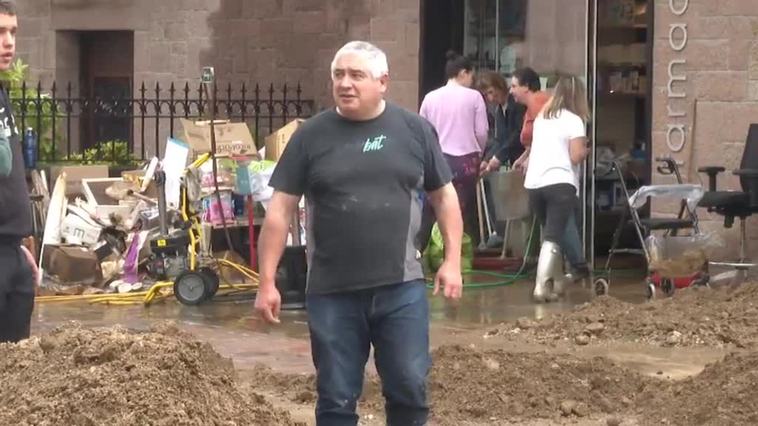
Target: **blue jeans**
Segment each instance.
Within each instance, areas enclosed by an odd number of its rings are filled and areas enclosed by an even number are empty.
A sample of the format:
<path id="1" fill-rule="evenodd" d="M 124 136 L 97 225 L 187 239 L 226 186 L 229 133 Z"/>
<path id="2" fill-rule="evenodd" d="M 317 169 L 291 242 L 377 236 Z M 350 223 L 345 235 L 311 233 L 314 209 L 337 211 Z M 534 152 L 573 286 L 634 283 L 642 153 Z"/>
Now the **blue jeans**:
<path id="1" fill-rule="evenodd" d="M 429 351 L 429 311 L 424 280 L 419 280 L 358 291 L 322 295 L 308 293 L 306 300 L 313 359 L 317 374 L 318 399 L 316 409 L 317 426 L 357 425 L 356 405 L 362 391 L 365 365 L 372 345 L 377 370 L 381 379 L 388 425 L 424 425 L 429 413 L 426 396 L 426 380 L 431 362 Z"/>
<path id="2" fill-rule="evenodd" d="M 579 200 L 577 200 L 576 206 L 567 222 L 565 231 L 560 241 L 560 245 L 566 258 L 571 266 L 573 270 L 587 268 L 587 264 L 583 250 L 581 237 L 579 231 L 578 221 L 581 216 Z"/>

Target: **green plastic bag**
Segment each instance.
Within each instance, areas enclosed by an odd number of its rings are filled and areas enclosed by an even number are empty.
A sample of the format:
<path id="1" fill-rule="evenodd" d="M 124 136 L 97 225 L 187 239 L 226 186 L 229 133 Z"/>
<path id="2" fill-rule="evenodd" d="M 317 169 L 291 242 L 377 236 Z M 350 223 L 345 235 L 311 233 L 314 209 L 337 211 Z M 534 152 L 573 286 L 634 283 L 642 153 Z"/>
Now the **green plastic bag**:
<path id="1" fill-rule="evenodd" d="M 427 264 L 432 272 L 436 272 L 441 265 L 444 258 L 444 241 L 441 232 L 437 223 L 435 223 L 432 229 L 430 240 L 424 254 Z M 473 248 L 472 241 L 469 235 L 463 233 L 462 241 L 461 262 L 462 271 L 468 271 L 472 269 L 473 261 Z"/>

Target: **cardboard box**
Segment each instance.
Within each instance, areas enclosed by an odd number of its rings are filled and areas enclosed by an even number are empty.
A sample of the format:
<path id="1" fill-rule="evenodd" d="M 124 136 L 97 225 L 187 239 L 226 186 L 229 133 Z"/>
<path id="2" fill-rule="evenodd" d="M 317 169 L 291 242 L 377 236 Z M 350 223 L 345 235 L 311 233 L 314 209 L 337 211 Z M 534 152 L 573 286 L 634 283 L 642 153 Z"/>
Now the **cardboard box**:
<path id="1" fill-rule="evenodd" d="M 305 120 L 301 119 L 295 119 L 265 138 L 265 160 L 277 161 L 281 156 L 292 135 Z"/>
<path id="2" fill-rule="evenodd" d="M 101 234 L 102 228 L 93 222 L 72 213 L 69 213 L 64 220 L 62 224 L 61 236 L 65 239 L 68 244 L 92 246 L 97 243 Z"/>
<path id="3" fill-rule="evenodd" d="M 74 284 L 95 285 L 99 285 L 102 280 L 102 276 L 101 265 L 94 253 L 85 248 L 77 246 L 55 245 L 47 245 L 43 255 L 43 264 L 46 272 L 51 275 L 57 276 L 61 283 L 70 285 Z"/>
<path id="4" fill-rule="evenodd" d="M 83 165 L 79 166 L 51 166 L 50 173 L 51 182 L 55 182 L 57 178 L 62 172 L 66 172 L 66 192 L 67 198 L 72 199 L 78 196 L 80 197 L 85 195 L 81 183 L 82 179 L 89 178 L 109 178 L 109 169 L 107 165 Z"/>
<path id="5" fill-rule="evenodd" d="M 123 183 L 122 178 L 106 178 L 102 179 L 82 179 L 82 185 L 86 201 L 89 206 L 90 213 L 94 214 L 98 219 L 106 223 L 110 222 L 109 217 L 112 213 L 119 216 L 124 220 L 129 216 L 137 203 L 136 199 L 117 200 L 109 196 L 106 192 L 109 187 L 114 184 Z"/>
<path id="6" fill-rule="evenodd" d="M 254 154 L 257 152 L 255 143 L 252 135 L 246 123 L 231 123 L 226 120 L 215 120 L 214 127 L 216 139 L 216 154 L 221 155 L 241 155 Z M 184 140 L 190 147 L 195 154 L 201 154 L 211 151 L 210 121 L 199 121 L 195 122 L 187 119 L 180 119 L 184 132 Z"/>

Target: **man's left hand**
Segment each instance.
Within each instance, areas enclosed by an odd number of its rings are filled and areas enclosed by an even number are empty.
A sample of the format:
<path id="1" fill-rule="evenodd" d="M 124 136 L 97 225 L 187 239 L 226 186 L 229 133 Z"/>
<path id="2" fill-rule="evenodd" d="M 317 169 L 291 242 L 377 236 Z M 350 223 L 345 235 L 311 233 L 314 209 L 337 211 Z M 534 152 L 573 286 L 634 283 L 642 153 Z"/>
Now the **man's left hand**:
<path id="1" fill-rule="evenodd" d="M 35 293 L 36 293 L 39 285 L 40 275 L 38 267 L 35 259 L 31 252 L 27 248 L 26 246 L 21 245 L 20 247 L 25 256 L 28 263 L 32 271 L 32 277 L 33 275 Z"/>
<path id="2" fill-rule="evenodd" d="M 451 299 L 460 299 L 462 295 L 462 277 L 460 267 L 448 261 L 444 261 L 435 276 L 434 289 L 433 295 L 437 295 L 441 285 L 445 297 Z"/>

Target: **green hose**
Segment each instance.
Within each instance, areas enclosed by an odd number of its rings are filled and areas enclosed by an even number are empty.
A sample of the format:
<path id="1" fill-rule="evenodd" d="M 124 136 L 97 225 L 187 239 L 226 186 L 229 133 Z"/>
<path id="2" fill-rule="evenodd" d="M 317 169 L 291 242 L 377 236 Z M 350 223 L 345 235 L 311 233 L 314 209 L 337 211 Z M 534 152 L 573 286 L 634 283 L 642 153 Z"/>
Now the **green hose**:
<path id="1" fill-rule="evenodd" d="M 486 275 L 499 278 L 503 278 L 505 280 L 490 282 L 471 282 L 462 284 L 464 288 L 491 288 L 511 285 L 522 279 L 533 277 L 533 274 L 526 272 L 526 257 L 524 257 L 522 264 L 518 271 L 513 274 L 507 274 L 495 272 L 487 270 L 467 270 L 462 272 L 463 276 L 472 275 Z M 524 253 L 530 253 L 537 224 L 536 217 L 533 221 L 526 247 Z M 618 276 L 620 271 L 622 276 L 631 276 L 639 273 L 638 269 L 613 269 L 614 276 Z M 595 269 L 592 273 L 593 276 L 604 277 L 610 276 L 610 270 L 600 269 Z M 431 289 L 434 287 L 434 278 L 427 278 L 427 287 Z"/>
<path id="2" fill-rule="evenodd" d="M 462 272 L 462 275 L 487 275 L 505 279 L 501 281 L 489 282 L 472 282 L 463 284 L 463 288 L 491 288 L 511 285 L 520 280 L 529 276 L 525 273 L 527 257 L 524 256 L 521 266 L 515 274 L 506 274 L 482 270 L 467 270 Z M 532 225 L 526 247 L 524 253 L 530 253 L 536 228 L 537 221 L 535 216 L 532 221 Z M 427 284 L 428 289 L 434 287 L 434 279 L 426 279 L 431 284 Z"/>

